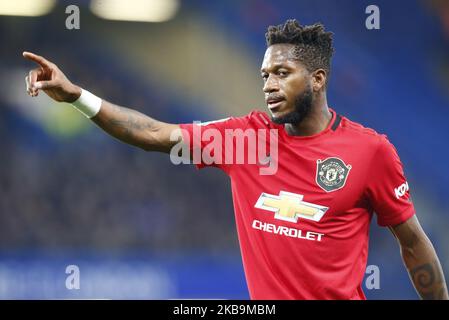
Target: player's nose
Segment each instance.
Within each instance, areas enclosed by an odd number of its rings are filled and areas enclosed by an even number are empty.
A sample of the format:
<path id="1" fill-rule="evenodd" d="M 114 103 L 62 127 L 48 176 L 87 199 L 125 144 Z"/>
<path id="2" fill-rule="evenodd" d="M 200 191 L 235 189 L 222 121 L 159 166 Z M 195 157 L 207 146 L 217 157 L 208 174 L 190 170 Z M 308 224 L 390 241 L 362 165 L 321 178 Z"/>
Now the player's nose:
<path id="1" fill-rule="evenodd" d="M 268 93 L 279 91 L 279 84 L 275 77 L 269 76 L 264 84 L 263 88 L 263 92 Z"/>

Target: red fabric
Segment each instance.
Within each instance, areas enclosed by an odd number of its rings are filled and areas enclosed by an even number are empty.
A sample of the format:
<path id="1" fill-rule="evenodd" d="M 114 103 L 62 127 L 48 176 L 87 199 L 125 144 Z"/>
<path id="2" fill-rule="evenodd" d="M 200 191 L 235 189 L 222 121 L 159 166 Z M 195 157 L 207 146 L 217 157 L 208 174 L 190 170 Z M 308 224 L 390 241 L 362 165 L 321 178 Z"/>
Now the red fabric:
<path id="1" fill-rule="evenodd" d="M 252 299 L 365 299 L 361 284 L 365 272 L 368 250 L 369 225 L 374 211 L 377 215 L 378 224 L 383 226 L 400 224 L 415 215 L 408 188 L 402 186 L 406 181 L 400 160 L 395 149 L 385 136 L 343 117 L 337 127 L 332 130 L 337 115 L 332 110 L 333 118 L 328 127 L 318 134 L 305 137 L 289 136 L 281 125 L 274 124 L 265 113 L 255 111 L 244 117 L 233 118 L 201 126 L 202 134 L 210 127 L 225 135 L 227 129 L 278 130 L 278 167 L 275 175 L 260 175 L 261 164 L 211 164 L 227 172 L 231 179 L 235 216 L 240 246 L 248 288 Z M 256 206 L 258 200 L 269 205 L 278 204 L 280 192 L 295 197 L 303 197 L 300 201 L 328 208 L 319 221 L 298 217 L 296 222 L 275 218 L 275 212 Z M 317 183 L 319 174 L 317 160 L 323 161 L 330 158 L 339 158 L 346 167 L 346 182 L 335 190 L 327 191 Z M 195 145 L 202 151 L 210 142 L 192 143 L 191 138 L 195 124 L 182 124 L 184 142 L 190 141 L 190 150 Z M 223 157 L 228 151 L 222 138 L 222 150 L 219 156 Z M 249 153 L 258 151 L 253 149 L 244 154 L 247 160 Z M 266 140 L 266 149 L 270 150 L 270 143 Z M 231 148 L 236 147 L 235 138 Z M 206 166 L 203 162 L 198 168 Z"/>

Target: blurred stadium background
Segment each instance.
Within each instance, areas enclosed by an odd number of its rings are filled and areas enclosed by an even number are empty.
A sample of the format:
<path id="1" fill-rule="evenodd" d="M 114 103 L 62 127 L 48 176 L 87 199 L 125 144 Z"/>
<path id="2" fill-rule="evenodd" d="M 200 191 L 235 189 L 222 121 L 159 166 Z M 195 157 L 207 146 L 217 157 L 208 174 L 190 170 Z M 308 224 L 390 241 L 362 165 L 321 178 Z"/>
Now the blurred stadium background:
<path id="1" fill-rule="evenodd" d="M 0 0 L 0 298 L 112 298 L 116 299 L 221 298 L 248 299 L 235 230 L 229 180 L 223 173 L 213 169 L 198 171 L 192 166 L 174 166 L 165 155 L 145 152 L 120 143 L 106 135 L 70 107 L 53 103 L 44 94 L 32 99 L 26 95 L 24 77 L 33 65 L 22 59 L 21 52 L 27 50 L 41 54 L 59 65 L 72 81 L 108 100 L 137 109 L 158 119 L 173 123 L 217 119 L 232 115 L 243 115 L 255 108 L 265 110 L 259 70 L 265 48 L 264 34 L 267 26 L 293 17 L 306 24 L 322 21 L 333 32 L 336 50 L 329 89 L 329 104 L 342 114 L 386 134 L 395 145 L 403 161 L 420 221 L 434 244 L 449 279 L 449 174 L 444 159 L 449 158 L 449 55 L 449 1 L 325 0 L 282 1 L 266 0 L 227 1 L 181 0 L 145 1 L 151 8 L 137 10 L 152 13 L 154 22 L 137 22 L 106 20 L 99 17 L 100 9 L 91 10 L 91 1 L 18 1 Z M 373 219 L 368 264 L 380 266 L 380 290 L 365 290 L 367 297 L 373 299 L 417 299 L 401 260 L 397 243 L 388 230 L 378 227 Z M 365 8 L 372 3 L 380 7 L 381 30 L 365 29 Z M 80 30 L 66 30 L 66 6 L 76 4 L 81 10 Z M 67 290 L 65 268 L 72 264 L 79 266 L 81 273 L 80 290 Z M 12 13 L 22 3 L 29 13 Z M 139 7 L 136 1 L 122 1 L 130 8 Z M 382 179 L 373 172 L 372 179 Z"/>

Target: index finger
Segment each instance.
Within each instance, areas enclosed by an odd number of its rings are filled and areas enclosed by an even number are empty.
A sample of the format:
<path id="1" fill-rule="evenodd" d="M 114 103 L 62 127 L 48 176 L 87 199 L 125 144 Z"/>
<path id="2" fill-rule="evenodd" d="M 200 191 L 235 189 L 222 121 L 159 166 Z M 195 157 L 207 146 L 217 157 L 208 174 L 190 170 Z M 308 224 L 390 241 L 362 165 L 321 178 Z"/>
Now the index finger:
<path id="1" fill-rule="evenodd" d="M 23 52 L 23 56 L 27 59 L 33 61 L 37 63 L 43 67 L 49 67 L 53 64 L 51 62 L 47 60 L 43 57 L 30 52 L 25 52 L 27 51 Z"/>

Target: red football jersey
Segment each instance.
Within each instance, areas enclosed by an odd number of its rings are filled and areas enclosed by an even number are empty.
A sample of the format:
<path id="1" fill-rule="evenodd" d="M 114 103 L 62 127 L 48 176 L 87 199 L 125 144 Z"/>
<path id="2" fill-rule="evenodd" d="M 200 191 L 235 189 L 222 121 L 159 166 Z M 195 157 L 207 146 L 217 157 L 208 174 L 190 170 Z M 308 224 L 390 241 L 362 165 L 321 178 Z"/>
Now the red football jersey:
<path id="1" fill-rule="evenodd" d="M 387 137 L 337 114 L 331 109 L 333 117 L 327 128 L 314 136 L 289 136 L 283 126 L 274 124 L 266 113 L 255 111 L 246 116 L 201 124 L 183 124 L 183 141 L 190 144 L 190 150 L 205 151 L 217 160 L 213 163 L 206 161 L 196 165 L 200 168 L 210 165 L 220 168 L 230 176 L 238 235 L 247 283 L 251 299 L 366 299 L 361 287 L 367 262 L 369 226 L 374 211 L 377 215 L 378 225 L 391 226 L 404 222 L 415 214 L 402 165 L 396 150 Z M 245 141 L 249 144 L 254 131 L 257 143 L 245 149 L 245 161 L 236 165 L 238 136 L 246 133 Z M 261 169 L 271 166 L 276 169 L 270 174 L 261 174 Z M 211 149 L 211 141 L 221 144 L 222 148 Z M 206 129 L 215 129 L 210 133 L 205 138 Z M 234 133 L 232 140 L 224 138 Z M 265 149 L 261 156 L 257 154 L 261 149 Z M 221 134 L 221 138 L 216 136 L 217 131 Z"/>

